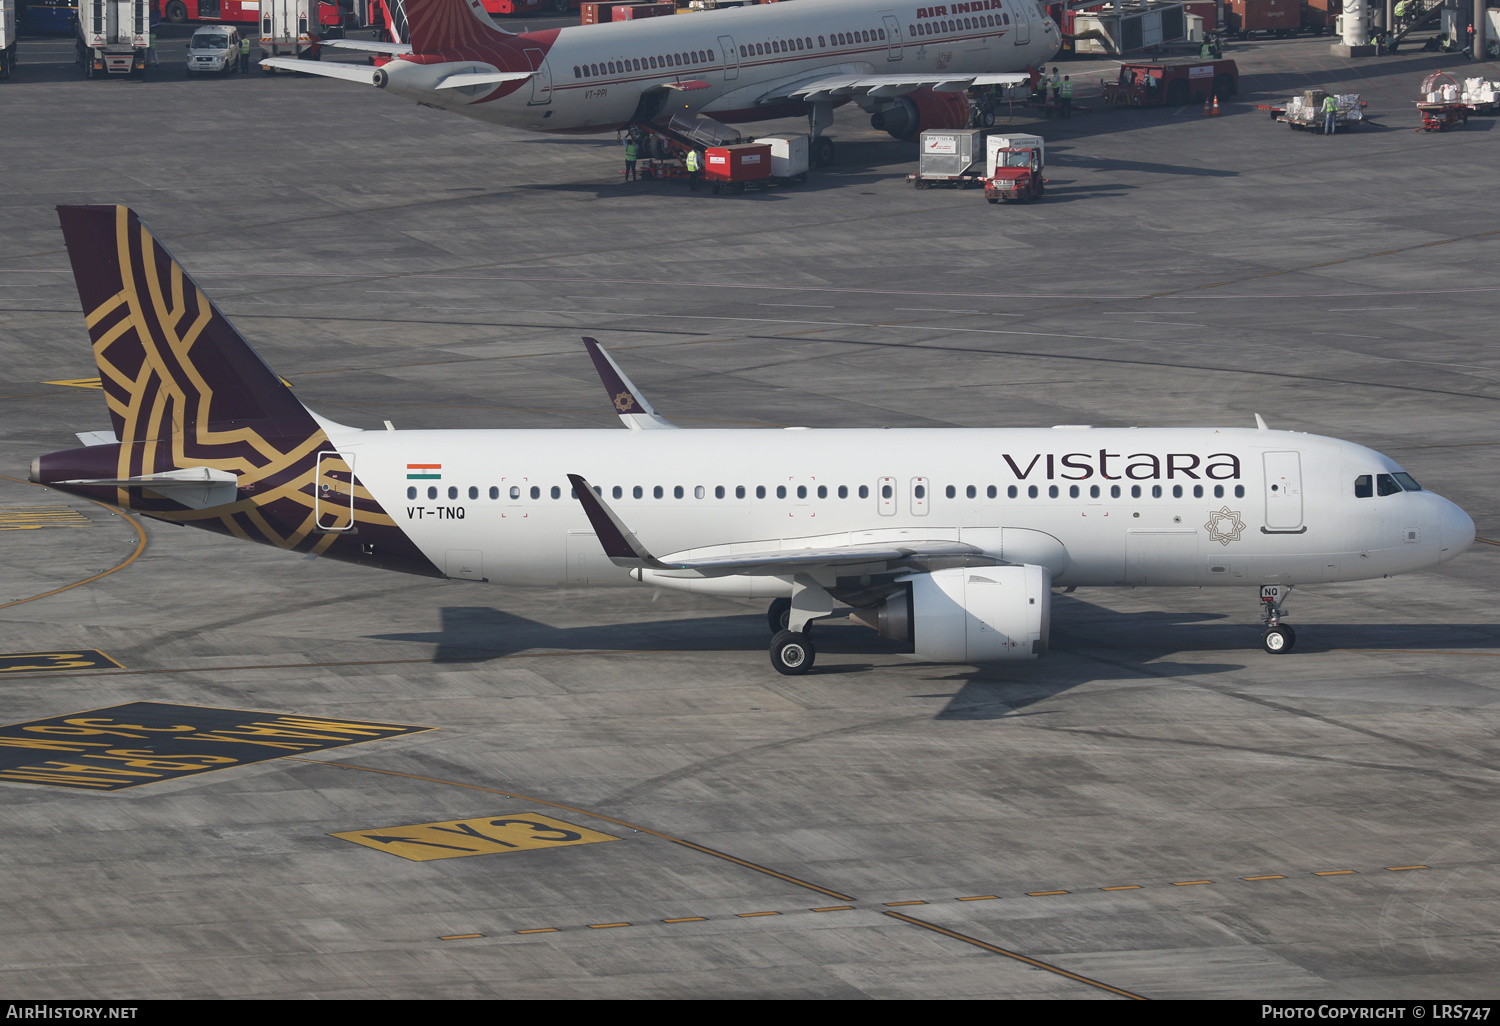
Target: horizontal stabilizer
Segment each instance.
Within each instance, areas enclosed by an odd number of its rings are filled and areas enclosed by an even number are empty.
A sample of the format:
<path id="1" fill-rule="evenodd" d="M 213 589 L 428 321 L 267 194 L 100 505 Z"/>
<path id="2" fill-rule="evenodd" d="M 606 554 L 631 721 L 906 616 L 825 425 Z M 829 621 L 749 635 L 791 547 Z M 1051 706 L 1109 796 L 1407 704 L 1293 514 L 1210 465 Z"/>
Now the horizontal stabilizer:
<path id="1" fill-rule="evenodd" d="M 498 84 L 529 79 L 535 76 L 535 71 L 519 72 L 457 73 L 446 77 L 435 84 L 433 89 L 451 89 L 491 84 Z"/>
<path id="2" fill-rule="evenodd" d="M 705 80 L 694 80 L 689 80 L 663 83 L 663 86 L 668 89 L 684 91 L 692 91 L 710 88 L 710 83 Z"/>
<path id="3" fill-rule="evenodd" d="M 321 40 L 322 46 L 396 55 L 403 55 L 413 53 L 413 48 L 411 44 L 361 40 L 341 39 L 339 40 Z"/>
<path id="4" fill-rule="evenodd" d="M 208 467 L 193 467 L 128 478 L 102 479 L 81 479 L 54 482 L 59 485 L 148 489 L 184 506 L 194 509 L 203 509 L 230 504 L 238 499 L 238 476 L 230 472 Z"/>
<path id="5" fill-rule="evenodd" d="M 595 339 L 584 336 L 584 342 L 592 361 L 621 420 L 632 430 L 672 428 L 678 427 L 659 415 L 636 387 Z"/>
<path id="6" fill-rule="evenodd" d="M 119 441 L 113 430 L 97 430 L 99 431 L 79 432 L 75 433 L 77 437 L 84 446 L 91 446 L 111 444 Z"/>
<path id="7" fill-rule="evenodd" d="M 295 58 L 270 57 L 259 62 L 262 67 L 300 72 L 316 76 L 334 78 L 374 86 L 376 69 L 368 66 L 314 61 Z"/>

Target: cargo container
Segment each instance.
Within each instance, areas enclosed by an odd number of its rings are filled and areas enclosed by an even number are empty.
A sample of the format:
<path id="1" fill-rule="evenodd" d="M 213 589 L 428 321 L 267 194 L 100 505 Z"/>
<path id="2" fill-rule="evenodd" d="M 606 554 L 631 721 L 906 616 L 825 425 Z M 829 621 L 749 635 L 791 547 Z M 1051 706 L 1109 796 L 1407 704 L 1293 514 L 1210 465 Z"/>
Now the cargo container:
<path id="1" fill-rule="evenodd" d="M 704 178 L 713 184 L 713 192 L 718 193 L 726 184 L 736 192 L 743 192 L 748 183 L 769 183 L 772 173 L 772 148 L 769 144 L 756 142 L 709 147 L 705 150 Z"/>
<path id="2" fill-rule="evenodd" d="M 1219 29 L 1217 17 L 1218 3 L 1214 0 L 1196 0 L 1196 2 L 1187 2 L 1183 5 L 1187 14 L 1196 16 L 1202 19 L 1202 28 L 1205 33 L 1213 33 Z"/>
<path id="3" fill-rule="evenodd" d="M 0 0 L 0 80 L 8 79 L 16 57 L 16 9 L 15 0 Z"/>
<path id="4" fill-rule="evenodd" d="M 80 0 L 78 12 L 78 31 L 76 55 L 86 78 L 102 77 L 106 75 L 129 75 L 144 76 L 151 31 L 149 23 L 151 0 Z"/>
<path id="5" fill-rule="evenodd" d="M 672 0 L 659 0 L 659 2 L 641 3 L 624 3 L 614 6 L 611 12 L 611 21 L 639 20 L 643 18 L 664 16 L 676 13 L 676 7 Z"/>
<path id="6" fill-rule="evenodd" d="M 1301 28 L 1316 35 L 1334 32 L 1337 17 L 1342 13 L 1342 0 L 1301 0 Z"/>
<path id="7" fill-rule="evenodd" d="M 1228 0 L 1227 30 L 1241 39 L 1246 39 L 1257 32 L 1280 37 L 1295 35 L 1301 26 L 1302 16 L 1300 0 Z"/>
<path id="8" fill-rule="evenodd" d="M 632 0 L 590 0 L 579 5 L 580 19 L 580 25 L 592 25 L 613 21 L 613 10 L 617 7 L 622 6 Z"/>
<path id="9" fill-rule="evenodd" d="M 1076 53 L 1125 54 L 1183 40 L 1186 36 L 1186 11 L 1182 3 L 1138 3 L 1117 8 L 1103 8 L 1088 12 L 1077 12 L 1074 17 L 1074 47 Z"/>
<path id="10" fill-rule="evenodd" d="M 809 136 L 804 134 L 758 136 L 755 142 L 766 144 L 770 147 L 771 177 L 780 184 L 805 181 L 809 165 Z"/>
<path id="11" fill-rule="evenodd" d="M 932 181 L 950 182 L 963 189 L 981 184 L 984 177 L 985 140 L 989 130 L 981 128 L 930 129 L 921 133 L 918 173 L 907 177 L 917 189 L 926 189 Z"/>

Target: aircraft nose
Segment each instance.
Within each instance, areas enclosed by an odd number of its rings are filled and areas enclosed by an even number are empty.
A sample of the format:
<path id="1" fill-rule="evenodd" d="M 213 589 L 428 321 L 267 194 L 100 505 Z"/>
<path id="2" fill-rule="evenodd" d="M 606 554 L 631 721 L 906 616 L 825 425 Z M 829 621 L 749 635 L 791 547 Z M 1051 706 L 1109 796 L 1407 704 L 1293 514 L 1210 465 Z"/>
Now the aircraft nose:
<path id="1" fill-rule="evenodd" d="M 1474 523 L 1465 511 L 1452 502 L 1444 500 L 1439 537 L 1440 548 L 1439 555 L 1440 560 L 1446 561 L 1455 557 L 1469 548 L 1475 539 L 1476 533 Z"/>

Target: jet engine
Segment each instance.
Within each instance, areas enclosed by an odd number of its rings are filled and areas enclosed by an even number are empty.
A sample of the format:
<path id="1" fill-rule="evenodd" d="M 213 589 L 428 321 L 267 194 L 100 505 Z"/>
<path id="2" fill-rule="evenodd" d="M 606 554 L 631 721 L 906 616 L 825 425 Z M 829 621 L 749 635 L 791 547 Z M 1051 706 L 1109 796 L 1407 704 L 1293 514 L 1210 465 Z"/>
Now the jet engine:
<path id="1" fill-rule="evenodd" d="M 884 637 L 910 644 L 912 653 L 919 658 L 942 662 L 982 662 L 1034 659 L 1046 654 L 1050 629 L 1051 575 L 1046 568 L 1035 565 L 948 569 L 912 577 L 879 604 L 854 611 L 850 618 L 875 629 Z"/>
<path id="2" fill-rule="evenodd" d="M 905 141 L 914 139 L 923 131 L 929 129 L 954 129 L 966 127 L 969 121 L 969 105 L 965 92 L 936 92 L 928 86 L 895 99 L 891 104 L 873 112 L 871 119 L 872 128 L 886 132 L 897 139 Z"/>

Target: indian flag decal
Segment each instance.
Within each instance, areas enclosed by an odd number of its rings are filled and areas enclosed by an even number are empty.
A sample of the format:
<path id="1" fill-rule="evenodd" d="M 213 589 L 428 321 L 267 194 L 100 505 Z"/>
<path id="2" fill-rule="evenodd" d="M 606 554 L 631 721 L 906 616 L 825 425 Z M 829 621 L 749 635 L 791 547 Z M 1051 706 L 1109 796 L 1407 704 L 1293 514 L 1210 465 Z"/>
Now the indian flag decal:
<path id="1" fill-rule="evenodd" d="M 441 464 L 407 464 L 407 480 L 441 480 Z"/>

